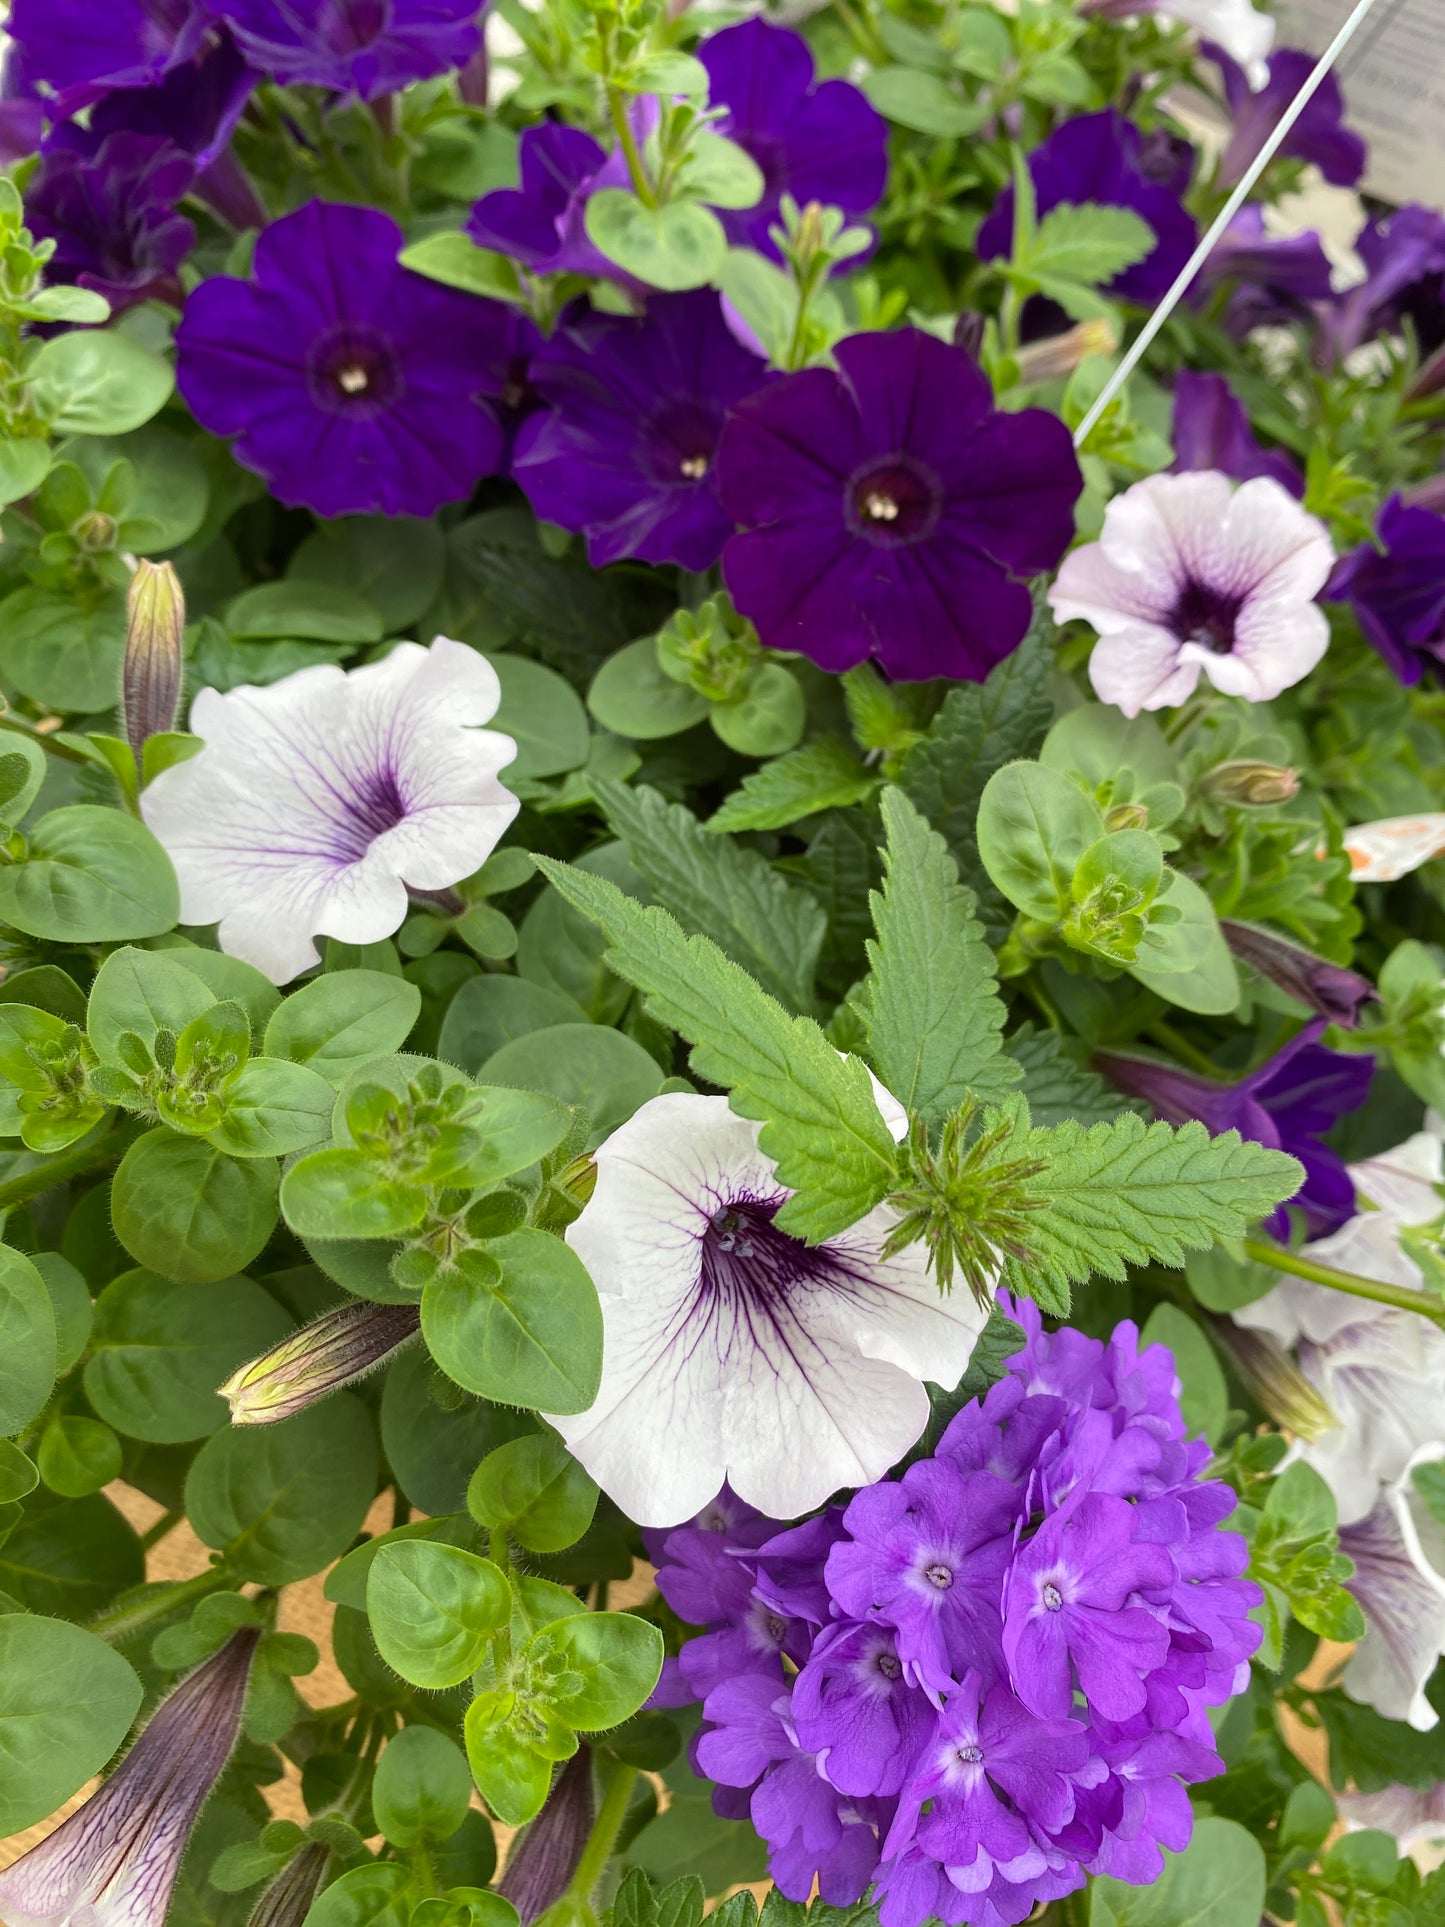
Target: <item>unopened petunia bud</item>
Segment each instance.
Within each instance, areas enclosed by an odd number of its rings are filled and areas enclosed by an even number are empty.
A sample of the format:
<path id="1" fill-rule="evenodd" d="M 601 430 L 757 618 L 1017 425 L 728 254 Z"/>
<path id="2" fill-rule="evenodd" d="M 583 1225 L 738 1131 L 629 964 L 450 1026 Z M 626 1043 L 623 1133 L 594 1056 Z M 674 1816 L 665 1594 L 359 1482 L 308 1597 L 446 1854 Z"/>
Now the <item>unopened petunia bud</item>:
<path id="1" fill-rule="evenodd" d="M 557 1779 L 540 1813 L 525 1829 L 508 1855 L 505 1871 L 496 1889 L 516 1907 L 522 1927 L 527 1927 L 562 1897 L 575 1873 L 596 1815 L 591 1750 L 582 1744 Z"/>
<path id="2" fill-rule="evenodd" d="M 1313 1441 L 1339 1423 L 1335 1413 L 1278 1342 L 1267 1333 L 1242 1327 L 1226 1317 L 1210 1317 L 1210 1330 L 1225 1351 L 1264 1412 L 1279 1426 L 1301 1440 Z"/>
<path id="3" fill-rule="evenodd" d="M 314 1840 L 307 1843 L 267 1885 L 250 1914 L 248 1927 L 301 1927 L 313 1903 L 326 1867 L 330 1849 Z"/>
<path id="4" fill-rule="evenodd" d="M 290 1417 L 385 1364 L 396 1351 L 413 1340 L 420 1330 L 420 1311 L 415 1305 L 385 1305 L 353 1300 L 306 1325 L 266 1353 L 242 1367 L 217 1390 L 230 1403 L 232 1422 L 239 1425 L 275 1423 Z"/>
<path id="5" fill-rule="evenodd" d="M 1251 760 L 1236 760 L 1221 763 L 1206 773 L 1198 785 L 1199 792 L 1210 800 L 1250 806 L 1264 806 L 1288 802 L 1298 794 L 1300 786 L 1298 774 L 1293 768 Z"/>
<path id="6" fill-rule="evenodd" d="M 1358 973 L 1328 962 L 1313 952 L 1261 926 L 1221 918 L 1221 930 L 1231 951 L 1305 1006 L 1343 1029 L 1356 1028 L 1362 1005 L 1378 996 L 1370 981 Z"/>
<path id="7" fill-rule="evenodd" d="M 173 566 L 167 562 L 156 564 L 141 559 L 131 583 L 128 598 L 128 621 L 123 672 L 122 705 L 126 737 L 140 765 L 146 739 L 173 729 L 179 708 L 183 669 L 184 594 Z"/>
<path id="8" fill-rule="evenodd" d="M 1068 376 L 1088 357 L 1111 355 L 1118 347 L 1118 335 L 1112 324 L 1104 317 L 1083 321 L 1064 333 L 1024 345 L 1017 355 L 1021 380 L 1026 383 L 1039 383 Z"/>

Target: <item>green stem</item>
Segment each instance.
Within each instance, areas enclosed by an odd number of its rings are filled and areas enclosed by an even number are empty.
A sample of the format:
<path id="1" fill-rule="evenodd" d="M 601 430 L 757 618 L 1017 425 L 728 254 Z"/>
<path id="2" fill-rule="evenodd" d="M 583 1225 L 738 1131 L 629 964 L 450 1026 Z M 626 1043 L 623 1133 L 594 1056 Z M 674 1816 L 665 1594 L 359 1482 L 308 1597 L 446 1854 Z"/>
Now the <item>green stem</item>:
<path id="1" fill-rule="evenodd" d="M 1201 1051 L 1171 1025 L 1162 1021 L 1156 1021 L 1149 1026 L 1147 1034 L 1184 1062 L 1216 1082 L 1220 1081 L 1218 1067 Z"/>
<path id="2" fill-rule="evenodd" d="M 134 1140 L 136 1133 L 128 1128 L 111 1128 L 102 1138 L 84 1140 L 67 1150 L 46 1159 L 37 1166 L 0 1183 L 0 1214 L 11 1210 L 48 1191 L 58 1184 L 120 1158 Z"/>
<path id="3" fill-rule="evenodd" d="M 162 1514 L 147 1531 L 141 1535 L 140 1543 L 143 1551 L 149 1551 L 174 1529 L 186 1516 L 183 1509 L 173 1509 Z"/>
<path id="4" fill-rule="evenodd" d="M 639 1771 L 635 1766 L 619 1764 L 612 1773 L 578 1864 L 567 1890 L 568 1894 L 588 1904 L 605 1870 L 625 1818 Z"/>
<path id="5" fill-rule="evenodd" d="M 641 153 L 636 142 L 627 112 L 625 95 L 620 87 L 608 86 L 607 93 L 610 116 L 626 161 L 635 192 L 646 207 L 655 208 L 658 204 L 657 194 L 647 174 Z"/>
<path id="6" fill-rule="evenodd" d="M 88 765 L 92 760 L 89 756 L 65 744 L 57 742 L 50 733 L 38 730 L 22 720 L 11 715 L 0 715 L 0 728 L 28 737 L 48 754 L 79 764 Z"/>
<path id="7" fill-rule="evenodd" d="M 1424 1293 L 1414 1289 L 1386 1284 L 1326 1265 L 1267 1242 L 1246 1239 L 1243 1246 L 1249 1257 L 1271 1268 L 1362 1299 L 1417 1313 L 1445 1328 L 1445 1303 L 1431 1303 Z"/>
<path id="8" fill-rule="evenodd" d="M 231 1573 L 223 1566 L 216 1566 L 191 1578 L 166 1587 L 129 1605 L 121 1604 L 88 1623 L 86 1630 L 108 1643 L 119 1644 L 143 1629 L 177 1610 L 214 1592 L 228 1589 L 233 1583 Z"/>

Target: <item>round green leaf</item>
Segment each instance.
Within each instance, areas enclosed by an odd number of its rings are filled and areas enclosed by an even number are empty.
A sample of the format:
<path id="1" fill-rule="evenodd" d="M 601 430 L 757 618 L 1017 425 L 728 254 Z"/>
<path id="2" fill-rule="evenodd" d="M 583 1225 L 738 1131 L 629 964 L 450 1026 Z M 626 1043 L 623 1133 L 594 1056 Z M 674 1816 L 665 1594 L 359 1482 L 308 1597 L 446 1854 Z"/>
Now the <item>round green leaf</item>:
<path id="1" fill-rule="evenodd" d="M 378 1762 L 371 1792 L 372 1808 L 379 1828 L 393 1845 L 406 1849 L 427 1841 L 441 1843 L 457 1832 L 468 1815 L 473 1784 L 465 1756 L 453 1740 L 435 1729 L 418 1725 L 404 1728 L 385 1747 Z"/>
<path id="2" fill-rule="evenodd" d="M 83 1276 L 76 1267 L 57 1252 L 38 1252 L 31 1261 L 44 1281 L 50 1297 L 56 1332 L 58 1374 L 65 1374 L 80 1358 L 86 1349 L 92 1324 L 93 1309 L 90 1291 Z"/>
<path id="3" fill-rule="evenodd" d="M 473 1075 L 506 1044 L 537 1031 L 558 1025 L 585 1022 L 585 1014 L 572 998 L 524 978 L 485 972 L 463 982 L 450 1003 L 442 1024 L 438 1049 L 441 1057 Z"/>
<path id="4" fill-rule="evenodd" d="M 412 1911 L 411 1870 L 398 1861 L 386 1861 L 354 1868 L 326 1887 L 313 1903 L 306 1917 L 306 1927 L 407 1927 Z"/>
<path id="5" fill-rule="evenodd" d="M 175 955 L 125 946 L 106 958 L 96 975 L 88 1002 L 87 1027 L 90 1041 L 102 1063 L 134 1071 L 121 1048 L 122 1037 L 136 1035 L 153 1056 L 158 1033 L 164 1029 L 177 1036 L 194 1019 L 217 1003 L 216 994 Z"/>
<path id="6" fill-rule="evenodd" d="M 990 778 L 980 800 L 977 828 L 979 854 L 992 881 L 1009 901 L 1029 916 L 1052 921 L 1062 916 L 1071 899 L 1070 883 L 1082 853 L 1104 833 L 1103 819 L 1097 807 L 1068 777 L 1039 764 L 1019 761 L 1007 764 Z"/>
<path id="7" fill-rule="evenodd" d="M 377 971 L 349 970 L 325 974 L 285 998 L 266 1027 L 264 1049 L 268 1056 L 288 1059 L 318 1072 L 337 1088 L 356 1070 L 375 1059 L 400 1050 L 415 1023 L 421 1007 L 421 992 L 406 980 Z"/>
<path id="8" fill-rule="evenodd" d="M 8 1245 L 0 1245 L 0 1434 L 13 1435 L 23 1430 L 44 1407 L 55 1381 L 57 1369 L 57 1338 L 52 1302 L 43 1277 L 31 1261 Z"/>
<path id="9" fill-rule="evenodd" d="M 0 869 L 0 919 L 29 935 L 67 943 L 118 942 L 159 934 L 172 927 L 179 917 L 179 893 L 172 865 L 161 846 L 142 823 L 114 809 L 77 804 L 48 813 L 34 826 L 27 861 Z"/>
<path id="10" fill-rule="evenodd" d="M 559 1656 L 579 1683 L 569 1691 L 558 1693 L 548 1702 L 560 1718 L 577 1732 L 599 1731 L 617 1725 L 637 1711 L 652 1692 L 660 1675 L 664 1652 L 662 1634 L 656 1626 L 629 1613 L 591 1612 L 570 1617 L 540 1630 L 529 1644 L 528 1653 L 542 1651 Z"/>
<path id="11" fill-rule="evenodd" d="M 554 1433 L 548 1432 L 517 1438 L 494 1449 L 479 1465 L 470 1482 L 466 1500 L 469 1511 L 484 1527 L 507 1529 L 524 1546 L 535 1552 L 557 1552 L 576 1543 L 591 1524 L 598 1500 L 598 1488 Z"/>
<path id="12" fill-rule="evenodd" d="M 442 1273 L 427 1286 L 422 1301 L 423 1334 L 429 1351 L 447 1375 L 478 1396 L 556 1414 L 586 1411 L 597 1394 L 602 1360 L 602 1318 L 595 1288 L 579 1258 L 557 1236 L 526 1228 L 490 1243 L 485 1250 L 499 1271 L 491 1283 L 459 1266 Z"/>
<path id="13" fill-rule="evenodd" d="M 367 1577 L 367 1614 L 379 1653 L 396 1672 L 415 1685 L 434 1690 L 456 1685 L 476 1670 L 486 1651 L 491 1633 L 508 1621 L 512 1598 L 505 1576 L 493 1563 L 457 1547 L 428 1540 L 399 1540 L 384 1546 L 373 1560 Z"/>
<path id="14" fill-rule="evenodd" d="M 547 1092 L 569 1106 L 583 1110 L 592 1123 L 593 1143 L 599 1143 L 660 1090 L 664 1075 L 656 1060 L 640 1044 L 619 1031 L 594 1024 L 568 1023 L 530 1033 L 504 1046 L 481 1067 L 479 1083 Z"/>
<path id="15" fill-rule="evenodd" d="M 599 724 L 617 734 L 635 740 L 655 740 L 675 735 L 705 719 L 710 706 L 706 698 L 688 685 L 671 680 L 659 666 L 655 638 L 647 637 L 629 644 L 601 665 L 588 691 L 587 706 Z"/>
<path id="16" fill-rule="evenodd" d="M 190 541 L 205 521 L 209 494 L 205 467 L 194 442 L 168 428 L 153 423 L 122 440 L 105 437 L 80 437 L 57 451 L 59 458 L 77 463 L 98 493 L 117 460 L 131 463 L 134 489 L 121 521 L 120 545 L 134 553 L 156 555 Z"/>
<path id="17" fill-rule="evenodd" d="M 608 258 L 644 284 L 668 291 L 679 291 L 706 285 L 719 274 L 727 254 L 726 233 L 716 215 L 696 202 L 675 201 L 649 209 L 636 195 L 622 188 L 606 188 L 592 194 L 586 204 L 585 225 L 589 239 Z"/>
<path id="18" fill-rule="evenodd" d="M 76 597 L 37 587 L 19 588 L 0 602 L 0 667 L 20 691 L 37 702 L 66 713 L 106 709 L 115 701 L 124 651 L 126 628 L 126 599 L 119 590 L 103 589 Z"/>
<path id="19" fill-rule="evenodd" d="M 10 1440 L 0 1438 L 0 1504 L 12 1504 L 24 1498 L 36 1489 L 39 1482 L 39 1472 L 32 1460 Z"/>
<path id="20" fill-rule="evenodd" d="M 96 1301 L 91 1353 L 84 1370 L 85 1391 L 95 1411 L 119 1431 L 135 1439 L 167 1444 L 207 1437 L 227 1422 L 228 1409 L 215 1390 L 242 1364 L 280 1342 L 294 1327 L 291 1319 L 265 1290 L 243 1277 L 223 1277 L 201 1289 L 140 1269 L 127 1272 L 109 1284 Z"/>
<path id="21" fill-rule="evenodd" d="M 1162 969 L 1142 962 L 1131 967 L 1129 974 L 1156 994 L 1179 1007 L 1199 1014 L 1222 1015 L 1236 1009 L 1241 995 L 1238 971 L 1207 896 L 1191 879 L 1177 873 L 1164 900 L 1182 911 L 1182 922 L 1173 930 L 1192 933 L 1180 941 L 1197 941 L 1199 932 L 1205 932 L 1202 954 L 1185 969 Z"/>
<path id="22" fill-rule="evenodd" d="M 47 766 L 45 755 L 36 741 L 11 731 L 0 737 L 0 822 L 10 827 L 20 822 L 34 800 L 45 777 Z"/>
<path id="23" fill-rule="evenodd" d="M 45 478 L 51 464 L 52 455 L 49 442 L 39 436 L 34 438 L 0 440 L 0 505 L 8 505 L 33 492 Z"/>
<path id="24" fill-rule="evenodd" d="M 380 642 L 385 629 L 379 613 L 351 586 L 329 586 L 290 579 L 258 585 L 243 592 L 226 607 L 225 624 L 233 636 L 257 639 L 299 639 L 354 645 Z"/>
<path id="25" fill-rule="evenodd" d="M 65 1497 L 80 1498 L 96 1492 L 119 1477 L 123 1467 L 121 1442 L 108 1424 L 82 1415 L 57 1413 L 50 1419 L 41 1435 L 37 1463 L 46 1486 Z"/>
<path id="26" fill-rule="evenodd" d="M 118 331 L 83 329 L 47 341 L 30 366 L 32 392 L 38 412 L 49 420 L 53 434 L 121 435 L 140 427 L 158 412 L 172 392 L 174 377 L 169 361 Z"/>
<path id="27" fill-rule="evenodd" d="M 456 1512 L 465 1505 L 469 1475 L 487 1453 L 529 1428 L 531 1422 L 513 1408 L 464 1397 L 453 1410 L 435 1403 L 430 1388 L 438 1373 L 424 1349 L 415 1347 L 403 1353 L 388 1369 L 381 1399 L 381 1437 L 386 1459 L 406 1496 L 418 1510 L 433 1516 Z"/>
<path id="28" fill-rule="evenodd" d="M 762 664 L 745 695 L 735 700 L 710 706 L 710 723 L 718 738 L 738 753 L 754 757 L 769 757 L 783 754 L 801 741 L 806 722 L 806 699 L 797 678 L 782 664 L 769 662 Z"/>
<path id="29" fill-rule="evenodd" d="M 7 1836 L 48 1817 L 108 1761 L 124 1739 L 141 1702 L 142 1686 L 133 1668 L 104 1642 L 78 1627 L 53 1619 L 13 1613 L 0 1617 L 0 1833 Z"/>
<path id="30" fill-rule="evenodd" d="M 118 1595 L 143 1581 L 145 1561 L 139 1537 L 115 1506 L 100 1493 L 69 1500 L 41 1489 L 25 1500 L 19 1522 L 0 1547 L 0 1588 L 31 1612 L 83 1621 L 93 1616 Z"/>
<path id="31" fill-rule="evenodd" d="M 117 1238 L 135 1260 L 163 1276 L 189 1283 L 207 1283 L 241 1271 L 262 1251 L 276 1225 L 278 1171 L 271 1161 L 235 1161 L 203 1140 L 181 1136 L 163 1127 L 147 1133 L 126 1151 L 112 1184 L 112 1217 Z"/>
<path id="32" fill-rule="evenodd" d="M 1264 1907 L 1266 1870 L 1263 1850 L 1250 1833 L 1235 1821 L 1211 1817 L 1197 1821 L 1190 1844 L 1181 1854 L 1165 1854 L 1164 1872 L 1149 1886 L 1130 1885 L 1112 1877 L 1097 1877 L 1091 1885 L 1090 1927 L 1257 1927 Z"/>
<path id="33" fill-rule="evenodd" d="M 409 517 L 356 516 L 325 522 L 302 543 L 289 564 L 289 580 L 359 595 L 380 615 L 388 634 L 401 633 L 429 609 L 441 590 L 445 558 L 445 537 L 432 522 Z"/>
<path id="34" fill-rule="evenodd" d="M 503 690 L 501 702 L 491 727 L 515 739 L 518 755 L 502 774 L 504 782 L 514 777 L 529 780 L 548 778 L 582 766 L 591 747 L 585 707 L 574 689 L 561 676 L 539 664 L 521 656 L 501 655 L 492 660 Z"/>
<path id="35" fill-rule="evenodd" d="M 329 1137 L 335 1092 L 331 1084 L 316 1071 L 284 1059 L 259 1057 L 248 1061 L 225 1093 L 225 1116 L 207 1135 L 209 1142 L 236 1158 L 272 1158 L 290 1155 Z"/>
<path id="36" fill-rule="evenodd" d="M 196 1457 L 186 1481 L 185 1502 L 192 1525 L 204 1543 L 224 1552 L 239 1575 L 265 1585 L 282 1585 L 311 1575 L 338 1558 L 359 1531 L 375 1494 L 377 1458 L 372 1420 L 365 1407 L 350 1394 L 340 1393 L 280 1424 L 224 1430 L 207 1441 Z"/>

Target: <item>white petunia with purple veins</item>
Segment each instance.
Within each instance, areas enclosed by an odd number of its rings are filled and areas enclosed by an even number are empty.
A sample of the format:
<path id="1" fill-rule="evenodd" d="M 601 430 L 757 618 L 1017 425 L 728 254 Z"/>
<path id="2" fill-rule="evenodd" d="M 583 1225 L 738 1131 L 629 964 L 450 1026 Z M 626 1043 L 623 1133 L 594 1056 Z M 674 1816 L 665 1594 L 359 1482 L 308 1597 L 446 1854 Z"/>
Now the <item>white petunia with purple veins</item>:
<path id="1" fill-rule="evenodd" d="M 1085 619 L 1099 634 L 1088 669 L 1097 695 L 1129 716 L 1182 703 L 1193 693 L 1202 675 L 1223 693 L 1256 702 L 1269 700 L 1313 670 L 1329 646 L 1328 622 L 1315 600 L 1335 564 L 1326 528 L 1271 478 L 1255 478 L 1238 486 L 1216 470 L 1149 476 L 1109 502 L 1100 538 L 1067 556 L 1048 595 L 1056 620 Z"/>
<path id="2" fill-rule="evenodd" d="M 919 1245 L 886 1259 L 882 1249 L 897 1220 L 882 1206 L 838 1237 L 810 1248 L 774 1222 L 788 1195 L 758 1144 L 759 1126 L 736 1116 L 722 1097 L 666 1093 L 648 1102 L 598 1149 L 596 1191 L 567 1234 L 598 1288 L 605 1321 L 602 1384 L 590 1410 L 549 1420 L 592 1476 L 631 1517 L 647 1527 L 673 1526 L 699 1512 L 725 1480 L 740 1499 L 775 1518 L 796 1518 L 838 1490 L 877 1480 L 918 1439 L 930 1414 L 924 1379 L 952 1387 L 963 1373 L 986 1317 L 967 1292 L 941 1296 Z M 907 1127 L 901 1106 L 878 1088 L 879 1107 L 896 1137 Z"/>
<path id="3" fill-rule="evenodd" d="M 512 738 L 486 727 L 501 701 L 498 677 L 487 659 L 463 644 L 440 636 L 428 647 L 399 643 L 385 659 L 347 672 L 331 664 L 304 669 L 270 686 L 200 691 L 189 724 L 205 745 L 194 757 L 161 773 L 143 792 L 142 814 L 172 860 L 180 882 L 182 923 L 219 925 L 219 946 L 283 984 L 319 961 L 318 935 L 363 945 L 392 935 L 408 913 L 408 889 L 436 893 L 474 873 L 491 853 L 520 806 L 499 779 L 517 752 Z"/>

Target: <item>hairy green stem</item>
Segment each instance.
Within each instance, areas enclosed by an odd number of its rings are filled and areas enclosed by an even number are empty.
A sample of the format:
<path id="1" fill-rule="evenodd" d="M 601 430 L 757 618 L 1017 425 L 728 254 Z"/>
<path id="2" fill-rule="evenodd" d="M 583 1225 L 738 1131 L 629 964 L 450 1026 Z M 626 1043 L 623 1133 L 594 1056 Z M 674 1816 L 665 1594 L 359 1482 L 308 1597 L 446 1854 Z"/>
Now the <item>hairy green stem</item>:
<path id="1" fill-rule="evenodd" d="M 655 208 L 658 204 L 657 194 L 649 178 L 628 117 L 625 95 L 619 87 L 609 86 L 607 90 L 609 112 L 622 151 L 626 160 L 634 191 L 645 206 Z"/>
<path id="2" fill-rule="evenodd" d="M 1419 1290 L 1387 1284 L 1323 1264 L 1264 1241 L 1244 1240 L 1244 1249 L 1249 1257 L 1274 1269 L 1365 1300 L 1415 1312 L 1445 1328 L 1445 1303 L 1433 1302 Z"/>
<path id="3" fill-rule="evenodd" d="M 13 1209 L 48 1191 L 58 1184 L 119 1159 L 130 1146 L 138 1133 L 123 1126 L 110 1129 L 101 1139 L 88 1138 L 34 1167 L 0 1183 L 0 1213 Z"/>
<path id="4" fill-rule="evenodd" d="M 185 1605 L 189 1605 L 214 1592 L 229 1589 L 233 1583 L 233 1575 L 223 1566 L 215 1566 L 202 1573 L 167 1587 L 129 1605 L 121 1603 L 87 1624 L 86 1630 L 108 1643 L 119 1644 Z"/>
<path id="5" fill-rule="evenodd" d="M 639 1769 L 633 1766 L 619 1763 L 613 1770 L 582 1853 L 567 1890 L 568 1894 L 589 1904 L 610 1858 L 626 1815 Z"/>

